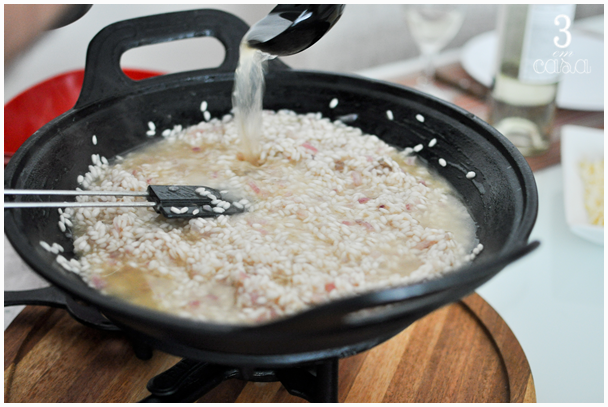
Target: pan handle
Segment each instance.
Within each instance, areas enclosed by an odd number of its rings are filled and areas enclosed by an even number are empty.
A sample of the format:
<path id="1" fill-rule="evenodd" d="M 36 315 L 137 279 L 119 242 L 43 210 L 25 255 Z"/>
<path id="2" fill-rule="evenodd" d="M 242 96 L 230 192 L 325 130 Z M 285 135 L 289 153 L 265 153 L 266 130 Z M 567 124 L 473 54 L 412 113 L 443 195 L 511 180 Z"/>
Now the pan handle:
<path id="1" fill-rule="evenodd" d="M 44 287 L 46 288 L 18 291 L 4 291 L 4 306 L 29 305 L 48 306 L 67 310 L 74 319 L 86 326 L 107 331 L 115 331 L 120 329 L 106 318 L 94 307 L 78 302 L 54 286 Z"/>
<path id="2" fill-rule="evenodd" d="M 186 77 L 201 76 L 211 77 L 219 74 L 234 73 L 239 59 L 239 46 L 242 38 L 248 29 L 248 25 L 236 16 L 219 10 L 203 9 L 155 15 L 117 22 L 104 28 L 92 39 L 87 51 L 85 74 L 81 93 L 74 108 L 80 108 L 111 97 L 119 96 L 151 86 L 155 81 L 155 77 L 141 81 L 133 81 L 124 74 L 120 66 L 120 56 L 130 49 L 147 45 L 189 38 L 210 36 L 219 40 L 225 48 L 225 59 L 219 67 L 188 72 L 182 72 L 163 76 L 163 78 L 172 77 L 177 81 Z M 164 86 L 168 86 L 165 80 Z"/>
<path id="3" fill-rule="evenodd" d="M 423 316 L 444 305 L 457 300 L 470 293 L 508 265 L 536 249 L 539 245 L 539 241 L 534 241 L 528 244 L 520 246 L 503 256 L 484 262 L 477 263 L 468 269 L 465 275 L 448 275 L 440 279 L 424 284 L 392 288 L 338 301 L 319 306 L 290 318 L 276 322 L 274 328 L 293 333 L 303 330 L 308 333 L 325 334 L 346 329 L 352 329 L 361 326 L 368 327 L 389 322 L 396 319 L 403 319 L 405 315 L 417 316 L 412 321 Z"/>
<path id="4" fill-rule="evenodd" d="M 53 286 L 43 288 L 30 290 L 16 291 L 4 291 L 4 306 L 30 305 L 47 306 L 64 309 L 67 308 L 66 298 L 64 294 Z"/>

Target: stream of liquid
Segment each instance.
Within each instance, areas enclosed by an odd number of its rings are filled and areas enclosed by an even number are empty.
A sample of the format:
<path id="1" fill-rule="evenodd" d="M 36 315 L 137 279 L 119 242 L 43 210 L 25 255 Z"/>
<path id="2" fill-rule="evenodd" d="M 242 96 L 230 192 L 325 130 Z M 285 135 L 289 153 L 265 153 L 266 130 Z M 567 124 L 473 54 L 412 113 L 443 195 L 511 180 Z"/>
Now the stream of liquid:
<path id="1" fill-rule="evenodd" d="M 235 73 L 235 84 L 232 98 L 235 120 L 241 141 L 241 152 L 245 160 L 257 166 L 261 149 L 260 140 L 262 132 L 262 104 L 264 92 L 264 74 L 265 62 L 275 57 L 271 55 L 252 48 L 243 42 L 240 47 L 240 53 L 239 64 Z"/>

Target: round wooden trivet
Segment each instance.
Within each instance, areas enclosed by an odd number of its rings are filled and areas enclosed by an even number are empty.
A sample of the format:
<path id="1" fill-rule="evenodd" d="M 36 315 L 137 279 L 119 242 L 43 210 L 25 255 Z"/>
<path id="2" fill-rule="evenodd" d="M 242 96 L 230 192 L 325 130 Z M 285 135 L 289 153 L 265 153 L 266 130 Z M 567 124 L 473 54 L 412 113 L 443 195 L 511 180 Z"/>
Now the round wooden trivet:
<path id="1" fill-rule="evenodd" d="M 339 368 L 339 402 L 536 402 L 535 392 L 530 368 L 522 348 L 509 328 L 496 312 L 476 293 L 458 302 L 442 308 L 415 323 L 394 338 L 366 352 L 341 360 Z M 28 306 L 4 332 L 4 358 L 5 402 L 134 402 L 148 396 L 146 385 L 149 379 L 178 362 L 179 358 L 157 351 L 151 360 L 143 361 L 136 358 L 129 343 L 118 333 L 104 332 L 82 326 L 62 310 Z M 299 398 L 292 396 L 278 383 L 254 383 L 234 379 L 223 382 L 198 402 L 302 402 Z"/>

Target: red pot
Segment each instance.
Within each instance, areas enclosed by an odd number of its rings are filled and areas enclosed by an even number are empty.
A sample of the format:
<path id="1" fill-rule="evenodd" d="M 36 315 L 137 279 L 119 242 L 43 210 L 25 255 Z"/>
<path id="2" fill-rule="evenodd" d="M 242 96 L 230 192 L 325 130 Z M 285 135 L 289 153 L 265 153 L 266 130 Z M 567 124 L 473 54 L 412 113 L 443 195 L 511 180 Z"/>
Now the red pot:
<path id="1" fill-rule="evenodd" d="M 4 108 L 4 162 L 5 166 L 23 142 L 44 125 L 60 115 L 73 108 L 80 94 L 84 76 L 84 68 L 60 74 L 46 80 L 26 90 L 9 101 Z M 160 75 L 163 73 L 136 69 L 124 69 L 125 75 L 134 80 L 140 80 Z"/>

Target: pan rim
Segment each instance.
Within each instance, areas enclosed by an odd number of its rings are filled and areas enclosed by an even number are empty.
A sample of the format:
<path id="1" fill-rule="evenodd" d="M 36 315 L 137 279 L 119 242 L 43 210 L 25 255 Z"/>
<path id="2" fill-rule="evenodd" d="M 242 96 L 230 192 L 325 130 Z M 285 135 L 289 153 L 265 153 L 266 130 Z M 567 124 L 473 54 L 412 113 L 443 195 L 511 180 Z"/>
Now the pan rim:
<path id="1" fill-rule="evenodd" d="M 235 334 L 242 331 L 260 330 L 277 327 L 286 319 L 273 320 L 266 324 L 248 325 L 228 325 L 183 318 L 176 315 L 141 307 L 120 299 L 106 295 L 94 289 L 83 290 L 83 284 L 54 271 L 52 267 L 38 255 L 32 256 L 25 248 L 32 248 L 24 234 L 20 233 L 12 215 L 5 211 L 5 233 L 23 260 L 39 274 L 56 286 L 72 294 L 77 293 L 78 298 L 93 304 L 101 310 L 113 314 L 127 315 L 140 321 L 162 325 L 167 328 L 178 327 L 185 330 L 217 334 Z M 460 118 L 463 125 L 471 125 L 477 128 L 478 132 L 492 135 L 492 141 L 501 145 L 516 165 L 518 178 L 525 193 L 522 216 L 517 229 L 513 231 L 501 252 L 504 255 L 508 245 L 526 244 L 535 222 L 538 208 L 538 196 L 534 177 L 526 161 L 516 148 L 501 134 L 488 124 L 464 109 L 407 87 L 383 81 L 368 79 L 357 75 L 339 74 L 320 71 L 311 71 L 283 69 L 271 72 L 272 76 L 282 75 L 311 76 L 324 79 L 327 83 L 339 80 L 380 87 L 377 91 L 381 93 L 386 90 L 411 96 L 445 108 Z M 24 143 L 14 156 L 5 171 L 5 187 L 14 180 L 16 168 L 26 157 L 38 139 L 59 123 L 70 119 L 76 114 L 90 106 L 84 106 L 78 109 L 72 109 L 45 125 Z M 165 81 L 155 78 L 150 81 L 150 87 L 136 92 L 139 94 L 183 86 L 183 76 L 165 75 Z M 438 290 L 450 280 L 448 275 L 440 279 L 417 283 L 406 287 L 434 287 Z M 200 76 L 195 75 L 196 79 L 210 79 L 218 81 L 232 81 L 234 76 L 223 74 L 222 75 Z M 454 271 L 451 275 L 467 271 L 466 267 Z M 440 280 L 447 282 L 430 284 Z M 99 103 L 115 101 L 111 99 Z"/>

